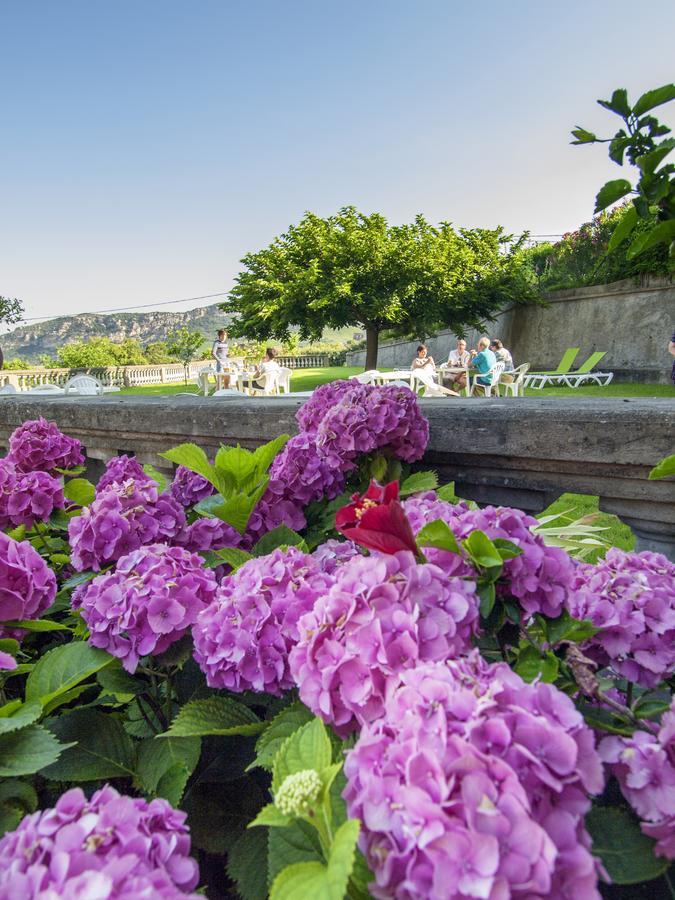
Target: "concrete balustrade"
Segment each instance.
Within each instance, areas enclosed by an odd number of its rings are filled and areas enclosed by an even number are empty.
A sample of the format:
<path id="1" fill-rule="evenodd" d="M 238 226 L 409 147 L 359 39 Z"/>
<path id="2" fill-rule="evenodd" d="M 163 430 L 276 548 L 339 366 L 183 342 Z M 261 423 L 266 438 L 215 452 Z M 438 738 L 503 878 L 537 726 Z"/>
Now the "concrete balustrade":
<path id="1" fill-rule="evenodd" d="M 485 503 L 512 505 L 536 513 L 565 491 L 598 495 L 602 510 L 617 514 L 634 529 L 640 549 L 655 549 L 675 559 L 675 480 L 648 481 L 648 472 L 658 461 L 675 450 L 675 403 L 669 399 L 601 399 L 577 397 L 506 400 L 421 400 L 422 408 L 430 423 L 430 443 L 423 465 L 437 469 L 443 481 L 455 480 L 458 494 Z M 296 432 L 295 413 L 303 401 L 290 396 L 222 401 L 194 396 L 57 398 L 10 395 L 0 398 L 0 446 L 6 447 L 10 432 L 25 420 L 43 416 L 56 422 L 62 430 L 80 439 L 85 446 L 92 478 L 101 470 L 103 461 L 119 453 L 131 453 L 161 469 L 170 470 L 172 466 L 157 454 L 179 443 L 193 441 L 212 454 L 221 443 L 253 447 L 284 432 Z"/>

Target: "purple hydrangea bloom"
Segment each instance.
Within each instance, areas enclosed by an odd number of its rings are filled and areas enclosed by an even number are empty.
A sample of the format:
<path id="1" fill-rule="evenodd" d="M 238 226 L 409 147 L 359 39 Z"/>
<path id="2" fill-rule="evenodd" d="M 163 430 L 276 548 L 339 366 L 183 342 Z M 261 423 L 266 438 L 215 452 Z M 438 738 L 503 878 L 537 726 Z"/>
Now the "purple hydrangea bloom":
<path id="1" fill-rule="evenodd" d="M 53 603 L 57 588 L 55 575 L 42 558 L 28 541 L 18 542 L 0 532 L 0 636 L 20 637 L 24 632 L 2 628 L 2 623 L 7 621 L 36 619 Z"/>
<path id="2" fill-rule="evenodd" d="M 291 547 L 284 551 L 278 549 L 267 556 L 250 560 L 220 584 L 215 601 L 201 613 L 193 630 L 196 662 L 205 673 L 210 686 L 240 692 L 248 689 L 278 695 L 294 686 L 288 666 L 288 653 L 298 638 L 298 618 L 312 608 L 317 597 L 326 591 L 332 579 L 320 570 L 314 560 L 296 548 Z"/>
<path id="3" fill-rule="evenodd" d="M 42 471 L 28 472 L 24 473 L 17 471 L 10 458 L 0 459 L 0 530 L 23 525 L 30 529 L 37 522 L 47 521 L 55 509 L 64 508 L 65 502 L 61 481 Z"/>
<path id="4" fill-rule="evenodd" d="M 491 539 L 507 539 L 523 550 L 520 556 L 505 561 L 498 591 L 502 596 L 513 596 L 519 603 L 527 618 L 538 612 L 553 618 L 559 616 L 568 597 L 575 571 L 574 564 L 569 555 L 559 548 L 547 546 L 541 537 L 532 533 L 531 529 L 537 521 L 520 510 L 507 507 L 488 507 L 472 510 L 464 503 L 452 505 L 436 499 L 431 491 L 422 497 L 405 500 L 403 505 L 416 533 L 427 522 L 440 518 L 446 521 L 459 541 L 465 539 L 472 531 L 481 530 Z M 427 557 L 453 574 L 468 574 L 472 571 L 468 560 L 450 552 L 430 549 L 424 551 Z"/>
<path id="5" fill-rule="evenodd" d="M 290 667 L 302 700 L 312 711 L 334 726 L 339 735 L 345 736 L 359 725 L 377 718 L 382 713 L 387 685 L 393 675 L 422 661 L 444 659 L 468 651 L 478 623 L 478 600 L 473 582 L 448 577 L 442 570 L 431 564 L 417 565 L 412 554 L 404 551 L 396 554 L 354 558 L 335 570 L 333 586 L 318 597 L 313 608 L 299 620 L 299 640 L 290 655 Z"/>
<path id="6" fill-rule="evenodd" d="M 317 430 L 327 412 L 347 393 L 353 390 L 357 382 L 348 380 L 337 380 L 320 386 L 313 391 L 311 396 L 300 408 L 296 414 L 296 419 L 301 431 L 312 437 L 316 435 Z"/>
<path id="7" fill-rule="evenodd" d="M 81 448 L 81 442 L 62 433 L 55 423 L 47 421 L 42 418 L 27 421 L 13 432 L 9 439 L 9 456 L 20 471 L 44 471 L 55 475 L 57 469 L 71 469 L 85 463 Z"/>
<path id="8" fill-rule="evenodd" d="M 641 820 L 641 831 L 658 841 L 654 852 L 669 859 L 675 859 L 675 699 L 673 699 L 669 710 L 663 716 L 657 735 L 638 730 L 630 737 L 606 737 L 601 742 L 599 748 L 603 760 L 611 766 L 613 774 L 617 777 L 624 795 Z"/>
<path id="9" fill-rule="evenodd" d="M 330 575 L 334 574 L 337 569 L 353 558 L 362 556 L 358 546 L 351 541 L 342 541 L 331 539 L 317 547 L 311 554 L 313 558 L 318 564 L 322 571 Z"/>
<path id="10" fill-rule="evenodd" d="M 302 510 L 309 504 L 324 497 L 330 500 L 337 496 L 344 488 L 346 469 L 331 465 L 319 455 L 314 439 L 304 434 L 299 434 L 290 439 L 270 466 L 270 482 L 261 500 L 257 505 L 249 522 L 248 531 L 252 539 L 258 538 L 282 523 L 296 530 L 304 529 L 306 520 Z"/>
<path id="11" fill-rule="evenodd" d="M 475 650 L 467 659 L 421 665 L 403 672 L 389 684 L 383 716 L 363 728 L 354 749 L 347 754 L 345 797 L 350 815 L 363 821 L 362 845 L 376 878 L 375 897 L 529 897 L 538 896 L 599 898 L 596 867 L 582 821 L 590 803 L 587 794 L 602 791 L 603 773 L 592 735 L 570 699 L 549 684 L 527 685 L 504 664 L 488 665 Z M 490 846 L 489 866 L 478 850 Z"/>
<path id="12" fill-rule="evenodd" d="M 210 496 L 215 493 L 215 489 L 208 480 L 199 474 L 179 465 L 176 470 L 173 481 L 170 487 L 170 495 L 185 508 L 189 507 Z"/>
<path id="13" fill-rule="evenodd" d="M 567 606 L 574 618 L 589 619 L 601 630 L 583 645 L 584 652 L 603 666 L 611 666 L 616 672 L 630 681 L 653 688 L 675 669 L 675 565 L 663 555 L 649 552 L 633 553 L 612 548 L 598 564 L 581 563 L 577 565 L 575 578 Z"/>
<path id="14" fill-rule="evenodd" d="M 99 494 L 90 506 L 83 509 L 81 516 L 72 519 L 69 524 L 69 534 L 72 564 L 79 571 L 90 569 L 97 570 L 146 544 L 169 541 L 185 528 L 186 522 L 183 509 L 168 494 L 159 494 L 154 483 L 143 482 L 139 483 L 129 480 L 120 485 L 112 483 L 106 490 Z"/>
<path id="15" fill-rule="evenodd" d="M 185 526 L 172 540 L 173 545 L 185 547 L 192 552 L 203 553 L 228 547 L 236 547 L 241 546 L 244 540 L 241 534 L 233 527 L 218 518 L 200 518 Z"/>
<path id="16" fill-rule="evenodd" d="M 361 455 L 380 450 L 395 458 L 410 462 L 421 459 L 428 443 L 429 426 L 427 421 L 421 413 L 416 395 L 409 388 L 396 386 L 380 387 L 355 383 L 351 390 L 345 391 L 336 403 L 327 410 L 316 430 L 316 442 L 319 453 L 333 466 L 343 466 Z"/>
<path id="17" fill-rule="evenodd" d="M 185 812 L 173 809 L 166 800 L 160 798 L 150 801 L 121 795 L 107 784 L 88 800 L 80 787 L 74 788 L 62 794 L 55 806 L 26 816 L 15 830 L 4 835 L 0 841 L 0 898 L 6 900 L 22 898 L 40 900 L 135 900 L 142 897 L 157 900 L 184 900 L 199 897 L 193 891 L 199 880 L 198 865 L 190 856 L 190 839 Z"/>
<path id="18" fill-rule="evenodd" d="M 134 458 L 125 454 L 119 456 L 113 457 L 106 462 L 105 472 L 98 481 L 96 487 L 97 493 L 102 493 L 108 487 L 113 484 L 120 485 L 132 478 L 138 484 L 145 483 L 154 484 L 153 479 L 145 473 L 141 464 Z"/>
<path id="19" fill-rule="evenodd" d="M 125 670 L 134 673 L 140 657 L 161 653 L 184 635 L 200 613 L 215 598 L 216 580 L 212 572 L 204 567 L 202 558 L 182 548 L 156 544 L 143 547 L 121 558 L 113 572 L 101 575 L 75 589 L 72 598 L 72 608 L 79 609 L 90 631 L 89 643 L 121 659 Z"/>

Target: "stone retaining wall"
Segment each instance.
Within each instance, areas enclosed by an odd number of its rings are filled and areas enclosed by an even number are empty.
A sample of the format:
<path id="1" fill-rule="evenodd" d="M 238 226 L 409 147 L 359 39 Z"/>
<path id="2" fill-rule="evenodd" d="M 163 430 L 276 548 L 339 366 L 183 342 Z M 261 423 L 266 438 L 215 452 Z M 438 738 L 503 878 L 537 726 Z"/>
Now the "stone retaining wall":
<path id="1" fill-rule="evenodd" d="M 556 368 L 565 349 L 572 346 L 581 348 L 576 361 L 579 365 L 594 351 L 608 351 L 598 368 L 603 371 L 614 371 L 616 380 L 669 383 L 672 360 L 666 349 L 675 328 L 675 283 L 670 279 L 645 276 L 637 282 L 631 279 L 610 284 L 557 292 L 547 295 L 548 307 L 530 306 L 510 308 L 498 316 L 496 322 L 488 326 L 487 333 L 492 337 L 499 337 L 512 352 L 516 365 L 529 361 L 534 370 L 548 370 Z M 378 358 L 379 367 L 408 367 L 415 354 L 418 341 L 400 341 L 382 345 Z M 456 337 L 449 329 L 425 341 L 437 363 L 446 359 L 450 349 L 455 346 Z M 365 350 L 347 353 L 347 365 L 365 365 Z M 471 330 L 466 336 L 473 347 L 480 334 Z"/>
<path id="2" fill-rule="evenodd" d="M 460 495 L 485 503 L 513 505 L 537 513 L 565 491 L 599 495 L 601 508 L 618 515 L 634 529 L 641 549 L 658 549 L 675 557 L 675 479 L 657 482 L 647 481 L 650 468 L 675 449 L 675 403 L 668 399 L 600 399 L 568 398 L 421 400 L 423 411 L 430 421 L 430 443 L 423 465 L 436 468 L 444 481 L 455 480 Z M 291 397 L 221 400 L 194 396 L 57 398 L 11 395 L 0 398 L 0 447 L 6 447 L 10 432 L 25 420 L 44 415 L 84 443 L 92 476 L 100 472 L 104 459 L 127 451 L 163 470 L 172 466 L 157 454 L 181 442 L 193 441 L 212 454 L 221 443 L 253 447 L 282 433 L 296 431 L 295 414 L 303 400 Z"/>

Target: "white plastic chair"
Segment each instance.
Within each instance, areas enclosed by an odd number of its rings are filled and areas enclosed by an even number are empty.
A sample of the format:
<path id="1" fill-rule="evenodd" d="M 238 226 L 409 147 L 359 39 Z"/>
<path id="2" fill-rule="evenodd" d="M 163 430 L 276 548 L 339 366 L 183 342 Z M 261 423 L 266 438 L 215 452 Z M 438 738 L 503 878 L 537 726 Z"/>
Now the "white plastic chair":
<path id="1" fill-rule="evenodd" d="M 506 375 L 511 375 L 514 380 L 510 382 L 500 381 L 500 386 L 505 389 L 504 397 L 511 395 L 515 397 L 525 395 L 525 386 L 526 376 L 530 367 L 530 363 L 526 363 L 519 366 L 510 372 L 502 374 L 502 378 Z"/>
<path id="2" fill-rule="evenodd" d="M 458 392 L 453 391 L 438 383 L 434 379 L 434 373 L 425 369 L 412 370 L 411 379 L 411 388 L 416 391 L 423 389 L 425 398 L 455 396 L 459 396 Z"/>
<path id="3" fill-rule="evenodd" d="M 210 386 L 209 381 L 209 376 L 216 377 L 216 372 L 214 368 L 210 366 L 199 369 L 197 377 L 197 384 L 199 392 L 204 396 L 208 396 Z"/>
<path id="4" fill-rule="evenodd" d="M 65 395 L 72 394 L 92 396 L 103 394 L 103 386 L 98 379 L 89 375 L 84 374 L 71 377 L 64 386 L 63 391 Z"/>
<path id="5" fill-rule="evenodd" d="M 292 370 L 288 367 L 279 367 L 278 385 L 279 393 L 290 394 L 290 383 L 292 374 Z"/>
<path id="6" fill-rule="evenodd" d="M 483 390 L 486 397 L 491 397 L 493 389 L 496 396 L 500 396 L 499 391 L 499 381 L 504 371 L 505 365 L 503 362 L 497 362 L 491 369 L 484 373 L 474 373 L 470 375 L 471 382 L 469 395 L 473 396 L 477 386 Z M 491 383 L 487 384 L 477 382 L 479 378 L 485 379 L 490 378 Z"/>
<path id="7" fill-rule="evenodd" d="M 263 395 L 261 396 L 279 395 L 279 369 L 273 369 L 260 374 L 261 375 L 249 384 L 248 389 L 250 395 L 254 396 Z"/>
<path id="8" fill-rule="evenodd" d="M 52 383 L 47 383 L 45 384 L 39 385 L 29 389 L 26 393 L 34 395 L 65 395 L 65 388 Z"/>
<path id="9" fill-rule="evenodd" d="M 349 376 L 349 380 L 354 380 L 362 384 L 375 384 L 380 375 L 379 370 L 375 370 L 369 370 L 355 375 Z"/>

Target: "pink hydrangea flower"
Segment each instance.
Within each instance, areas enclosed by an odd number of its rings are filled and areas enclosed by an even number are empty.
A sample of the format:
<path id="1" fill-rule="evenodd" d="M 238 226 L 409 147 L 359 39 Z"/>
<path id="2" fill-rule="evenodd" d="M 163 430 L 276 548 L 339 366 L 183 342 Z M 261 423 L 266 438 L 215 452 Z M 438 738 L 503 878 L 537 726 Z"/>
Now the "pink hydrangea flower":
<path id="1" fill-rule="evenodd" d="M 138 484 L 145 483 L 154 484 L 153 479 L 145 473 L 141 464 L 134 458 L 125 454 L 113 457 L 106 462 L 105 471 L 98 481 L 96 487 L 97 493 L 102 493 L 111 485 L 120 485 L 132 478 Z"/>
<path id="2" fill-rule="evenodd" d="M 0 530 L 23 525 L 30 530 L 36 522 L 46 522 L 54 510 L 64 508 L 65 502 L 61 481 L 42 471 L 26 472 L 17 471 L 10 458 L 0 459 Z"/>
<path id="3" fill-rule="evenodd" d="M 63 434 L 55 423 L 46 421 L 43 417 L 36 420 L 30 420 L 25 422 L 13 432 L 9 439 L 9 456 L 19 470 L 24 472 L 35 471 L 44 471 L 55 475 L 57 469 L 71 469 L 85 463 L 80 441 Z"/>
<path id="4" fill-rule="evenodd" d="M 1 622 L 36 619 L 53 603 L 57 588 L 55 575 L 42 558 L 28 541 L 18 542 L 0 532 L 0 636 L 20 637 L 24 632 L 13 629 L 9 630 L 3 627 Z"/>
<path id="5" fill-rule="evenodd" d="M 361 724 L 371 721 L 382 713 L 387 685 L 392 676 L 425 660 L 440 660 L 469 651 L 478 620 L 478 600 L 473 582 L 449 577 L 433 564 L 417 565 L 412 554 L 404 551 L 396 554 L 354 558 L 335 570 L 333 586 L 317 598 L 316 603 L 299 621 L 299 640 L 290 655 L 290 667 L 303 702 L 344 736 Z"/>
<path id="6" fill-rule="evenodd" d="M 77 572 L 89 569 L 97 570 L 146 544 L 169 541 L 182 531 L 186 524 L 184 510 L 169 496 L 158 492 L 155 484 L 146 482 L 136 483 L 132 479 L 120 484 L 112 484 L 96 497 L 91 506 L 84 508 L 80 516 L 72 519 L 69 524 L 69 536 L 71 547 L 71 561 Z"/>
<path id="7" fill-rule="evenodd" d="M 347 753 L 345 797 L 350 815 L 360 818 L 364 826 L 361 843 L 376 878 L 375 897 L 491 897 L 574 896 L 599 899 L 596 867 L 582 823 L 590 804 L 587 794 L 603 790 L 603 770 L 590 733 L 570 699 L 549 684 L 527 685 L 504 664 L 488 665 L 475 650 L 468 658 L 421 665 L 403 672 L 389 682 L 383 716 L 364 726 L 353 750 Z M 486 837 L 490 838 L 489 866 L 475 850 L 486 846 Z"/>
<path id="8" fill-rule="evenodd" d="M 337 569 L 353 558 L 362 556 L 358 546 L 351 541 L 340 541 L 331 539 L 317 547 L 312 553 L 312 557 L 318 564 L 322 571 L 330 575 L 334 574 Z"/>
<path id="9" fill-rule="evenodd" d="M 599 749 L 603 760 L 610 765 L 613 773 L 618 779 L 623 794 L 641 820 L 641 828 L 643 832 L 657 841 L 655 852 L 669 859 L 675 859 L 675 698 L 664 715 L 657 735 L 639 730 L 630 737 L 609 736 L 601 741 Z"/>
<path id="10" fill-rule="evenodd" d="M 195 647 L 195 659 L 204 673 L 210 686 L 240 692 L 248 689 L 278 695 L 294 686 L 288 663 L 288 653 L 298 638 L 298 618 L 313 607 L 317 597 L 327 590 L 332 578 L 321 571 L 313 559 L 292 546 L 284 551 L 278 549 L 269 555 L 248 561 L 232 575 L 221 582 L 214 602 L 201 613 L 192 631 Z"/>
<path id="11" fill-rule="evenodd" d="M 215 598 L 216 580 L 211 570 L 205 568 L 201 557 L 182 548 L 155 544 L 143 547 L 121 558 L 113 572 L 101 575 L 75 589 L 72 598 L 72 608 L 79 609 L 90 631 L 89 642 L 121 659 L 125 670 L 134 673 L 140 657 L 163 652 L 186 633 L 201 611 Z"/>
<path id="12" fill-rule="evenodd" d="M 38 900 L 137 900 L 142 897 L 157 900 L 197 900 L 199 895 L 192 893 L 200 878 L 197 864 L 190 856 L 190 838 L 185 813 L 174 809 L 163 799 L 146 800 L 122 795 L 107 784 L 88 800 L 80 787 L 74 788 L 61 795 L 55 806 L 26 816 L 14 831 L 6 833 L 0 840 L 0 899 L 34 898 Z"/>
<path id="13" fill-rule="evenodd" d="M 612 548 L 598 564 L 579 563 L 573 586 L 567 605 L 569 611 L 575 618 L 588 619 L 601 630 L 583 645 L 584 652 L 603 666 L 609 666 L 628 680 L 649 687 L 654 687 L 673 672 L 675 665 L 675 565 L 663 555 L 649 552 L 633 553 Z"/>
<path id="14" fill-rule="evenodd" d="M 214 518 L 199 518 L 176 534 L 172 540 L 173 545 L 184 547 L 192 552 L 203 553 L 228 547 L 240 547 L 244 542 L 244 538 L 237 530 L 220 519 Z"/>
<path id="15" fill-rule="evenodd" d="M 528 618 L 538 612 L 553 618 L 559 616 L 568 597 L 574 575 L 574 564 L 569 555 L 559 548 L 547 546 L 541 537 L 532 533 L 531 529 L 537 521 L 520 510 L 507 507 L 488 507 L 472 510 L 464 503 L 453 505 L 437 499 L 432 491 L 422 496 L 410 498 L 402 503 L 416 534 L 426 523 L 441 518 L 449 525 L 459 543 L 477 529 L 482 531 L 492 540 L 499 538 L 509 540 L 522 550 L 522 555 L 505 561 L 498 589 L 500 596 L 513 596 L 523 609 L 524 616 Z M 454 553 L 430 548 L 425 550 L 425 555 L 452 574 L 469 574 L 472 570 L 467 558 Z"/>
<path id="16" fill-rule="evenodd" d="M 199 474 L 179 465 L 176 470 L 169 490 L 172 497 L 185 508 L 189 507 L 210 496 L 215 493 L 215 489 L 208 480 Z"/>

